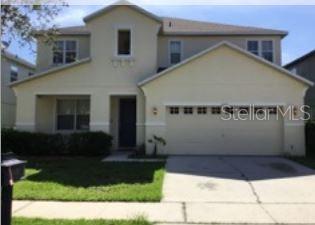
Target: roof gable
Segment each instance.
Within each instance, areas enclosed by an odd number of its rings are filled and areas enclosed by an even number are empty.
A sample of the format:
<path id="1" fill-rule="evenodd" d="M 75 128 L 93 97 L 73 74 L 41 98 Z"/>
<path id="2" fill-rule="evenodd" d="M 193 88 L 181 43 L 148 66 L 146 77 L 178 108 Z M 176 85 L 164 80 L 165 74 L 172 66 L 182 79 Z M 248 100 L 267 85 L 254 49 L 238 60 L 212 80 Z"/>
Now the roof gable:
<path id="1" fill-rule="evenodd" d="M 162 22 L 161 18 L 151 13 L 136 5 L 124 0 L 120 1 L 118 1 L 112 4 L 89 15 L 83 18 L 84 22 L 88 22 L 99 16 L 103 15 L 116 8 L 122 6 L 127 6 L 132 9 L 148 17 L 153 20 L 158 21 L 156 22 L 160 23 Z"/>
<path id="2" fill-rule="evenodd" d="M 138 86 L 143 86 L 165 75 L 166 75 L 172 71 L 177 69 L 182 66 L 188 64 L 193 61 L 196 60 L 201 57 L 223 46 L 226 46 L 233 50 L 238 52 L 257 61 L 257 62 L 261 63 L 270 68 L 276 70 L 284 75 L 286 75 L 298 81 L 313 87 L 313 82 L 310 81 L 298 75 L 292 73 L 275 64 L 272 63 L 260 57 L 250 53 L 247 51 L 235 45 L 225 41 L 223 41 L 214 46 L 207 49 L 199 53 L 198 53 L 191 57 L 169 68 L 146 79 L 138 83 Z"/>

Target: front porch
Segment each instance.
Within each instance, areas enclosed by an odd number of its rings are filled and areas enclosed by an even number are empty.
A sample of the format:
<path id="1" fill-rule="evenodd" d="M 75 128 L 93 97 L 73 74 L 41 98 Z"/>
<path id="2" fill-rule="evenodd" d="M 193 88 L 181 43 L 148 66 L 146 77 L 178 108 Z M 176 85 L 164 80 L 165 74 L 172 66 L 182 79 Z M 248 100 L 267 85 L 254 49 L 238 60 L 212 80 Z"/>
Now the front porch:
<path id="1" fill-rule="evenodd" d="M 111 95 L 79 94 L 41 94 L 30 97 L 35 101 L 29 101 L 29 105 L 23 104 L 18 104 L 16 129 L 20 130 L 33 131 L 47 133 L 66 133 L 90 131 L 102 131 L 110 134 L 113 138 L 113 150 L 124 150 L 133 149 L 144 143 L 144 103 L 143 96 L 135 94 L 115 94 Z M 18 107 L 23 105 L 25 109 Z"/>

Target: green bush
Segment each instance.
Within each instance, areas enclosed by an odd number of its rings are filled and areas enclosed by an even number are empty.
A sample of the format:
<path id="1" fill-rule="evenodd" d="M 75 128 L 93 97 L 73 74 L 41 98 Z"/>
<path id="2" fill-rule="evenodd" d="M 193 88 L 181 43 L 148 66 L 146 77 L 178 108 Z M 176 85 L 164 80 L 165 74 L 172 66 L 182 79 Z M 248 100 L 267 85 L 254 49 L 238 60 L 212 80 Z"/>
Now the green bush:
<path id="1" fill-rule="evenodd" d="M 2 143 L 1 145 L 2 149 L 2 152 L 9 152 L 11 151 L 19 155 L 29 155 L 44 156 L 65 155 L 91 156 L 102 155 L 108 155 L 112 144 L 112 137 L 104 132 L 89 132 L 66 134 L 67 135 L 56 133 L 58 134 L 48 134 L 36 132 L 31 132 L 19 131 L 11 129 L 2 129 L 1 139 Z"/>
<path id="2" fill-rule="evenodd" d="M 315 122 L 310 122 L 306 124 L 306 155 L 309 156 L 315 156 Z"/>
<path id="3" fill-rule="evenodd" d="M 68 151 L 69 149 L 70 154 L 75 155 L 88 155 L 92 156 L 97 155 L 102 155 L 108 152 L 109 152 L 110 148 L 112 144 L 112 137 L 102 132 L 85 132 L 83 133 L 74 133 L 69 136 Z"/>

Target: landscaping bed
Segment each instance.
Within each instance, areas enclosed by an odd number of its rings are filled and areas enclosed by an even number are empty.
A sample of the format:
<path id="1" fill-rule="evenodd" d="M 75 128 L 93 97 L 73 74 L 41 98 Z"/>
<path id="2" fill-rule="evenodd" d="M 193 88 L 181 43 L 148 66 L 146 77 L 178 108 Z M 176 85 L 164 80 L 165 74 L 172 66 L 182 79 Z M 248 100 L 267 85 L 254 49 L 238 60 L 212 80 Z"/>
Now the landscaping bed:
<path id="1" fill-rule="evenodd" d="M 143 219 L 125 220 L 73 220 L 63 220 L 57 219 L 51 220 L 45 219 L 21 218 L 17 217 L 19 218 L 13 218 L 13 221 L 12 225 L 149 225 L 153 224 Z"/>
<path id="2" fill-rule="evenodd" d="M 25 200 L 50 200 L 73 201 L 160 201 L 162 194 L 162 186 L 164 174 L 164 162 L 127 162 L 101 162 L 101 158 L 89 158 L 77 157 L 73 158 L 65 157 L 58 157 L 42 158 L 27 158 L 26 173 L 25 179 L 15 184 L 14 191 L 14 199 Z"/>

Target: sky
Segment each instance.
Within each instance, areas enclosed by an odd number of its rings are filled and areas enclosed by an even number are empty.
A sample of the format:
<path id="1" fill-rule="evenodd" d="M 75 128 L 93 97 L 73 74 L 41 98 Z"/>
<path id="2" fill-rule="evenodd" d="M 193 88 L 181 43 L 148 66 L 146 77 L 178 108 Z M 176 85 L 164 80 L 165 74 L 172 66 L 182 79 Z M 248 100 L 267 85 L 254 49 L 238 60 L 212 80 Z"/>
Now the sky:
<path id="1" fill-rule="evenodd" d="M 285 30 L 290 33 L 282 41 L 282 64 L 285 64 L 315 49 L 315 5 L 264 5 L 175 5 L 142 5 L 143 8 L 159 16 L 163 16 L 183 18 L 197 20 L 247 26 L 254 26 L 266 28 Z M 100 5 L 71 5 L 61 11 L 59 15 L 55 18 L 54 23 L 61 27 L 65 26 L 84 25 L 82 18 L 87 15 L 105 6 Z M 36 59 L 36 53 L 32 52 L 28 46 L 21 47 L 14 41 L 9 48 L 10 51 L 16 54 L 20 57 L 35 63 Z"/>

